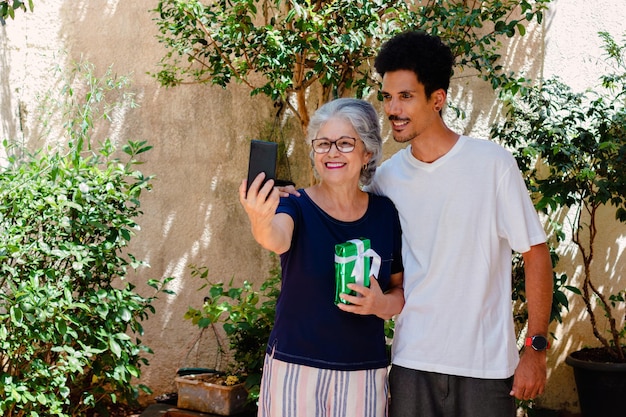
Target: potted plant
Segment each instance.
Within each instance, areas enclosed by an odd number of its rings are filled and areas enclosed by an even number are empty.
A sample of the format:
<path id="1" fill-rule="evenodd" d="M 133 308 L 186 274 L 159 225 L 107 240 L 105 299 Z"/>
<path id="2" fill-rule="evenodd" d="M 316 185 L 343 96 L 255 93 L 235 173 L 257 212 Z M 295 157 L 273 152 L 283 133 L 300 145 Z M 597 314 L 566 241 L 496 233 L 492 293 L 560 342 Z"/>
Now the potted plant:
<path id="1" fill-rule="evenodd" d="M 626 389 L 626 350 L 625 289 L 598 284 L 597 269 L 593 268 L 598 242 L 603 239 L 598 224 L 600 213 L 613 206 L 616 221 L 626 224 L 626 44 L 619 46 L 608 33 L 600 33 L 608 59 L 607 64 L 614 63 L 614 72 L 601 77 L 602 85 L 595 91 L 576 92 L 556 78 L 531 89 L 509 108 L 506 121 L 492 130 L 493 136 L 514 148 L 519 165 L 528 176 L 530 188 L 539 198 L 538 207 L 544 211 L 557 226 L 556 234 L 563 234 L 561 227 L 569 227 L 572 241 L 578 249 L 582 260 L 582 273 L 580 287 L 567 287 L 582 297 L 594 335 L 601 345 L 571 353 L 566 362 L 574 368 L 581 408 L 584 416 L 605 416 L 623 413 L 622 397 Z M 610 371 L 600 381 L 588 382 L 586 378 L 603 374 L 606 370 Z M 618 397 L 610 398 L 611 391 L 615 391 Z"/>
<path id="2" fill-rule="evenodd" d="M 270 277 L 263 282 L 257 291 L 250 282 L 245 281 L 241 287 L 234 287 L 232 279 L 226 288 L 222 282 L 212 284 L 209 280 L 207 267 L 190 266 L 192 275 L 207 282 L 199 290 L 209 289 L 209 294 L 200 308 L 189 307 L 184 317 L 202 329 L 212 328 L 215 335 L 220 357 L 226 358 L 224 368 L 219 370 L 203 385 L 203 389 L 224 390 L 223 386 L 232 385 L 238 396 L 243 388 L 246 393 L 246 401 L 241 402 L 237 407 L 221 407 L 233 414 L 255 404 L 258 398 L 264 358 L 267 343 L 274 321 L 276 301 L 280 290 L 280 270 L 277 265 L 270 272 Z M 191 408 L 206 412 L 219 413 L 217 409 L 208 409 L 209 405 L 205 404 L 199 409 L 189 404 L 183 404 L 187 408 Z M 221 340 L 220 333 L 216 327 L 220 323 L 227 339 L 227 347 Z M 181 397 L 180 383 L 187 384 L 182 378 L 176 378 L 179 385 L 179 407 L 186 399 Z M 200 380 L 209 376 L 194 377 Z M 218 386 L 211 389 L 210 385 Z"/>

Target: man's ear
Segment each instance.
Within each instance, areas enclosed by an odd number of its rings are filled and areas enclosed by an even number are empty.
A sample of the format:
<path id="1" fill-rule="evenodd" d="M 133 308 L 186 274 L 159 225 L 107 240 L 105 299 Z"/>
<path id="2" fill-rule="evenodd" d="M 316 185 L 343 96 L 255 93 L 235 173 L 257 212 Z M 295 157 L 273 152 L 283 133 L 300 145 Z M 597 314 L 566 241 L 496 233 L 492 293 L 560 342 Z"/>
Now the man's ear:
<path id="1" fill-rule="evenodd" d="M 434 91 L 431 95 L 431 99 L 433 107 L 437 112 L 441 111 L 441 110 L 444 106 L 446 101 L 447 95 L 446 91 L 443 89 L 439 89 Z"/>

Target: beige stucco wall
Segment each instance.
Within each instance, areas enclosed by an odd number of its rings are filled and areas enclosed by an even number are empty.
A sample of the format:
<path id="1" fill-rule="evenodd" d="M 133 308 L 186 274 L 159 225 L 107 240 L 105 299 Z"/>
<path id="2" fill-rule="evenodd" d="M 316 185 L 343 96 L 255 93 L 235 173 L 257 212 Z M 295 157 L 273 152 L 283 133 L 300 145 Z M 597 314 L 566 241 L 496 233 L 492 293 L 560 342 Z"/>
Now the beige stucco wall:
<path id="1" fill-rule="evenodd" d="M 273 106 L 263 97 L 250 98 L 245 87 L 234 84 L 227 90 L 216 87 L 189 85 L 168 89 L 162 88 L 145 72 L 154 70 L 164 50 L 155 38 L 156 30 L 150 11 L 158 3 L 153 0 L 121 1 L 117 0 L 35 1 L 35 13 L 18 14 L 17 19 L 0 28 L 0 139 L 9 138 L 38 143 L 36 97 L 54 86 L 50 70 L 53 65 L 67 66 L 68 60 L 85 57 L 102 73 L 110 64 L 119 74 L 132 74 L 132 88 L 141 107 L 125 113 L 116 129 L 104 133 L 119 139 L 148 140 L 155 148 L 145 156 L 144 173 L 157 175 L 153 191 L 142 198 L 143 216 L 139 221 L 142 227 L 131 248 L 131 252 L 150 263 L 152 267 L 131 278 L 138 284 L 152 277 L 174 276 L 172 287 L 176 296 L 163 296 L 156 304 L 157 313 L 145 324 L 146 334 L 143 341 L 154 350 L 150 366 L 143 370 L 142 382 L 159 394 L 173 391 L 173 377 L 178 367 L 202 364 L 185 357 L 197 333 L 196 329 L 181 318 L 189 305 L 199 306 L 204 295 L 196 290 L 201 283 L 191 278 L 187 266 L 191 263 L 208 266 L 211 280 L 258 280 L 266 277 L 271 263 L 269 256 L 250 237 L 247 220 L 237 200 L 237 188 L 247 169 L 248 140 L 265 131 L 273 116 Z M 556 0 L 542 25 L 532 27 L 525 38 L 507 43 L 506 63 L 513 68 L 522 68 L 532 77 L 559 75 L 578 88 L 594 85 L 597 74 L 595 60 L 601 53 L 597 31 L 604 30 L 621 37 L 626 11 L 621 0 Z M 539 404 L 550 408 L 577 411 L 577 402 L 571 369 L 564 364 L 564 357 L 570 351 L 593 342 L 578 299 L 572 298 L 571 312 L 564 314 L 564 324 L 553 328 L 559 340 L 550 354 L 549 385 Z M 465 106 L 468 117 L 464 120 L 449 120 L 454 129 L 478 136 L 486 136 L 499 108 L 488 85 L 459 77 L 451 88 L 451 98 Z M 626 226 L 611 221 L 612 214 L 608 212 L 600 226 L 607 234 L 597 257 L 596 269 L 608 277 L 607 285 L 624 285 Z M 292 171 L 297 182 L 302 183 L 306 178 L 307 159 L 296 128 L 286 132 L 286 140 L 295 143 Z M 565 247 L 562 266 L 574 280 L 578 271 L 573 267 L 578 255 L 572 247 Z M 398 148 L 388 140 L 385 151 L 387 156 Z"/>

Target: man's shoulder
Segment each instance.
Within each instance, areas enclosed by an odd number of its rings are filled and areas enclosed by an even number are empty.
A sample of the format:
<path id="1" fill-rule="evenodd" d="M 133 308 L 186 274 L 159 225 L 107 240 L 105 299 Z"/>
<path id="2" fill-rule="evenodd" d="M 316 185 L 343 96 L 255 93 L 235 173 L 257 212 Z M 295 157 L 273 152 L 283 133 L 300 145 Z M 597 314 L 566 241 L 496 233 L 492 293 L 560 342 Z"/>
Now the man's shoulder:
<path id="1" fill-rule="evenodd" d="M 465 143 L 463 147 L 463 152 L 467 155 L 471 154 L 476 160 L 485 162 L 492 161 L 502 161 L 506 164 L 514 162 L 514 158 L 510 151 L 498 143 L 489 139 L 485 139 L 466 136 L 465 139 Z"/>
<path id="2" fill-rule="evenodd" d="M 466 141 L 466 145 L 471 148 L 481 149 L 482 150 L 489 150 L 496 153 L 501 153 L 510 154 L 510 152 L 500 144 L 492 140 L 485 138 L 480 138 L 468 136 L 463 136 Z"/>
<path id="3" fill-rule="evenodd" d="M 397 175 L 396 175 L 398 171 L 403 164 L 404 157 L 402 154 L 406 152 L 406 149 L 402 149 L 394 154 L 383 162 L 377 168 L 370 184 L 365 187 L 365 191 L 372 192 L 378 195 L 386 195 L 389 190 L 388 187 L 395 182 Z"/>

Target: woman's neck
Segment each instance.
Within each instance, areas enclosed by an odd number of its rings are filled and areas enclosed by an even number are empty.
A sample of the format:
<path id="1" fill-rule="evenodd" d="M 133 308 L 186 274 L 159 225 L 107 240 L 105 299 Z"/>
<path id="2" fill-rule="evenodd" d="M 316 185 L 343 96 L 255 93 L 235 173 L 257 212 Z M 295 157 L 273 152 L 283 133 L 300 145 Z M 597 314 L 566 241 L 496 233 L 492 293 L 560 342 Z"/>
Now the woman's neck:
<path id="1" fill-rule="evenodd" d="M 346 221 L 354 221 L 360 219 L 364 215 L 367 210 L 369 199 L 368 194 L 356 187 L 330 187 L 322 183 L 310 187 L 305 190 L 311 199 L 323 210 L 329 215 L 337 220 Z"/>

